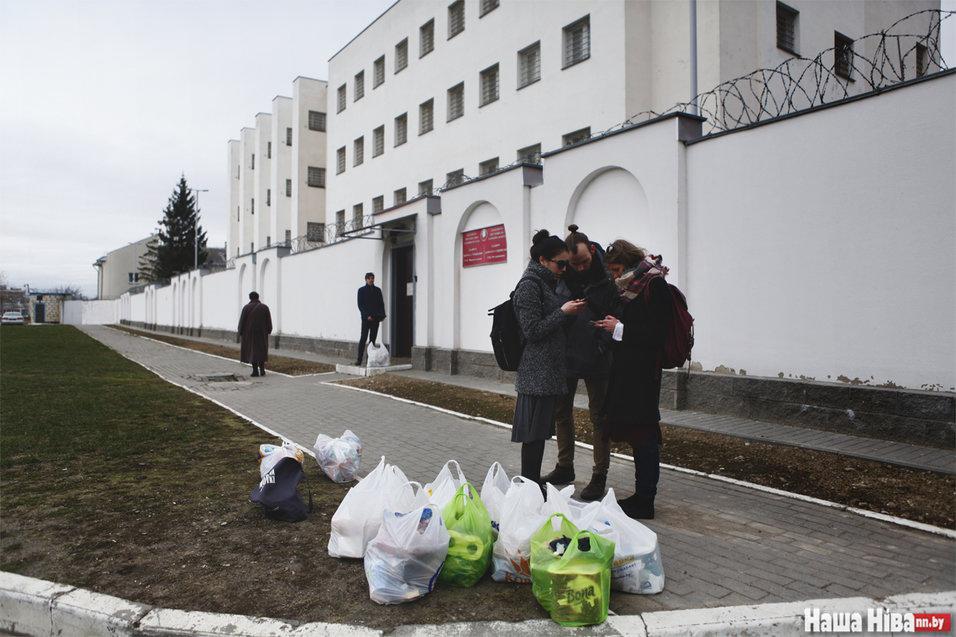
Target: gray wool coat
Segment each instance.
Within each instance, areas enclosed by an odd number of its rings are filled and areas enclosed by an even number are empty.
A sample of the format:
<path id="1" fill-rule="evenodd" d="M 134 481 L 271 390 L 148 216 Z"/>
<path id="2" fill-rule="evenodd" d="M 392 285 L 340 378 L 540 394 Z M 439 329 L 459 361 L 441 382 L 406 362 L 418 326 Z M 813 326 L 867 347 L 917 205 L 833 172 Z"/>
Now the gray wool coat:
<path id="1" fill-rule="evenodd" d="M 562 395 L 567 393 L 565 341 L 565 325 L 567 318 L 560 310 L 562 302 L 554 291 L 558 280 L 549 270 L 535 261 L 531 261 L 516 288 L 513 300 L 516 315 L 525 341 L 525 346 L 516 372 L 515 388 L 518 393 L 536 396 Z"/>

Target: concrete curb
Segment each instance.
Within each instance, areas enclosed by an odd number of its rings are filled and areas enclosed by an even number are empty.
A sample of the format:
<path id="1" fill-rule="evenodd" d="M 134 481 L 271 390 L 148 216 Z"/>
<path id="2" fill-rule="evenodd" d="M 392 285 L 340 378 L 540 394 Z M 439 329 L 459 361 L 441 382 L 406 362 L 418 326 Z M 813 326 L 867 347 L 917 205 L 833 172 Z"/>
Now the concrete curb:
<path id="1" fill-rule="evenodd" d="M 144 636 L 172 636 L 179 635 L 249 637 L 339 636 L 356 637 L 383 636 L 386 632 L 359 626 L 316 622 L 299 624 L 269 618 L 156 608 L 79 588 L 0 571 L 0 631 L 33 635 Z M 873 607 L 899 613 L 916 612 L 954 613 L 956 609 L 956 590 L 937 593 L 918 593 L 895 596 L 880 600 L 864 597 L 812 600 L 799 602 L 655 612 L 627 616 L 611 615 L 603 625 L 579 629 L 566 629 L 548 620 L 534 620 L 512 623 L 498 621 L 398 626 L 386 634 L 404 637 L 473 636 L 493 634 L 530 635 L 575 635 L 657 637 L 729 635 L 805 635 L 804 609 L 817 608 L 824 612 L 865 612 Z"/>

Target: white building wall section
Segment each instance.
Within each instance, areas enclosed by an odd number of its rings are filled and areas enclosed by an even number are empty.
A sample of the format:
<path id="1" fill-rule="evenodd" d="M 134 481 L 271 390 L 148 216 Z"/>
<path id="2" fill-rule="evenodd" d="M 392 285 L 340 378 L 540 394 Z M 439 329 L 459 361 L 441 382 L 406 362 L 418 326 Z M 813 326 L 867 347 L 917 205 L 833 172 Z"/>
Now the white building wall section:
<path id="1" fill-rule="evenodd" d="M 253 156 L 255 152 L 255 129 L 247 127 L 241 130 L 240 156 L 242 161 L 239 188 L 241 215 L 239 230 L 239 254 L 246 254 L 255 250 L 255 224 L 256 218 L 253 207 L 258 208 L 261 202 L 253 203 L 255 195 L 255 173 L 252 169 Z"/>
<path id="2" fill-rule="evenodd" d="M 286 144 L 287 129 L 292 127 L 292 117 L 293 101 L 290 97 L 276 96 L 272 102 L 271 137 L 271 179 L 270 234 L 275 245 L 284 243 L 287 231 L 291 228 L 291 212 L 292 196 L 286 194 L 286 180 L 292 179 L 292 146 Z"/>
<path id="3" fill-rule="evenodd" d="M 254 188 L 253 193 L 256 203 L 256 218 L 254 222 L 254 233 L 257 249 L 269 246 L 274 239 L 270 234 L 272 223 L 271 190 L 271 173 L 272 161 L 269 156 L 269 147 L 272 137 L 272 116 L 268 113 L 258 113 L 255 118 L 255 151 Z"/>
<path id="4" fill-rule="evenodd" d="M 304 77 L 297 77 L 293 83 L 293 109 L 292 113 L 293 143 L 292 171 L 293 191 L 291 229 L 293 238 L 306 235 L 308 222 L 325 222 L 326 187 L 309 186 L 308 179 L 308 167 L 326 168 L 327 132 L 309 129 L 309 111 L 325 113 L 327 109 L 327 82 Z"/>
<path id="5" fill-rule="evenodd" d="M 157 325 L 174 326 L 174 290 L 172 285 L 168 285 L 160 288 L 155 288 L 154 299 L 155 311 L 152 323 Z"/>
<path id="6" fill-rule="evenodd" d="M 121 299 L 112 299 L 110 300 L 94 300 L 90 301 L 68 300 L 64 302 L 63 315 L 61 322 L 65 324 L 78 325 L 86 324 L 91 325 L 110 325 L 118 323 L 120 317 Z"/>
<path id="7" fill-rule="evenodd" d="M 228 330 L 234 330 L 238 322 L 239 311 L 238 296 L 238 269 L 229 269 L 202 276 L 202 302 L 203 328 L 210 328 Z"/>
<path id="8" fill-rule="evenodd" d="M 239 140 L 229 140 L 227 144 L 227 170 L 229 190 L 229 206 L 227 210 L 227 226 L 228 230 L 227 241 L 227 258 L 238 256 L 240 245 L 240 231 L 241 213 L 240 200 L 241 154 L 241 145 Z"/>

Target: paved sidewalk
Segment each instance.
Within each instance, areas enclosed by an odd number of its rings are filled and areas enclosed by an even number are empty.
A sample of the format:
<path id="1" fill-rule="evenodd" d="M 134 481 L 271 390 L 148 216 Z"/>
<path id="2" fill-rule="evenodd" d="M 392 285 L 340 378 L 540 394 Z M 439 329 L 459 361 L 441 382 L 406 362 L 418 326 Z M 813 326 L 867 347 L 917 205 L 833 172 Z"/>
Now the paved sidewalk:
<path id="1" fill-rule="evenodd" d="M 656 519 L 647 524 L 659 534 L 667 580 L 665 592 L 655 596 L 614 595 L 610 606 L 617 613 L 791 601 L 829 597 L 870 596 L 879 598 L 898 593 L 950 591 L 956 589 L 956 540 L 856 515 L 851 513 L 675 471 L 662 470 Z M 80 329 L 126 356 L 309 447 L 319 433 L 337 434 L 349 427 L 363 439 L 365 471 L 385 455 L 413 479 L 424 482 L 432 479 L 447 459 L 457 459 L 471 482 L 480 484 L 491 461 L 499 460 L 511 475 L 519 471 L 519 446 L 510 442 L 510 431 L 384 397 L 326 384 L 337 376 L 286 378 L 275 375 L 233 383 L 200 381 L 199 376 L 227 373 L 248 374 L 240 364 L 163 345 L 107 328 L 89 326 Z M 608 481 L 619 495 L 632 493 L 633 465 L 613 458 Z M 579 476 L 590 475 L 589 453 L 577 453 L 576 469 Z M 544 466 L 555 462 L 555 445 L 548 442 Z"/>

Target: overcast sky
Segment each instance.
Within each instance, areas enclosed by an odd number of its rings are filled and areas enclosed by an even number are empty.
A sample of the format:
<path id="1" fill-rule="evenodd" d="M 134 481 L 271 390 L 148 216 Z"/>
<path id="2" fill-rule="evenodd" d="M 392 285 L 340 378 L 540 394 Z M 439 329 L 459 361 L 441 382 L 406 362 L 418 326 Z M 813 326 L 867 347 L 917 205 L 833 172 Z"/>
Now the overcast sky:
<path id="1" fill-rule="evenodd" d="M 328 58 L 391 4 L 393 0 L 260 0 L 88 0 L 82 1 L 0 0 L 0 269 L 8 283 L 42 288 L 76 284 L 91 296 L 96 294 L 93 261 L 108 251 L 149 235 L 182 171 L 192 186 L 211 190 L 201 196 L 202 223 L 208 231 L 210 245 L 223 246 L 226 235 L 225 211 L 228 204 L 226 140 L 237 137 L 241 127 L 254 125 L 254 113 L 270 110 L 275 94 L 291 95 L 291 82 L 298 74 L 326 80 Z M 951 65 L 956 58 L 956 38 L 947 37 L 944 53 Z M 943 8 L 956 10 L 956 0 L 943 0 Z M 956 19 L 950 19 L 950 35 L 956 28 Z"/>

